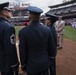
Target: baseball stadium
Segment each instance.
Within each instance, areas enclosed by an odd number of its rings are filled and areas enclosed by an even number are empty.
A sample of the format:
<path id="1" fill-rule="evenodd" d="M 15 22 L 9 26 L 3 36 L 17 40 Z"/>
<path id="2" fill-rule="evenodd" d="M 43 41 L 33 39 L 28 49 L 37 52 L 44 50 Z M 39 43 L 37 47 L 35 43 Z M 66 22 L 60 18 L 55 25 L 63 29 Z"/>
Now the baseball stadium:
<path id="1" fill-rule="evenodd" d="M 76 55 L 76 2 L 75 0 L 73 1 L 68 1 L 60 4 L 49 6 L 47 7 L 51 9 L 46 13 L 54 14 L 58 16 L 61 15 L 59 16 L 63 16 L 63 18 L 66 23 L 64 30 L 64 38 L 63 49 L 61 50 L 57 50 L 57 54 L 56 61 L 57 59 L 56 65 L 57 63 L 56 69 L 57 75 L 76 75 L 76 68 L 75 70 L 76 62 L 76 57 L 75 59 Z M 15 10 L 13 13 L 14 17 L 12 18 L 11 19 L 11 24 L 14 25 L 14 26 L 16 30 L 17 39 L 16 37 L 17 41 L 18 40 L 18 36 L 19 30 L 20 30 L 24 27 L 28 25 L 24 25 L 25 22 L 28 22 L 28 12 L 23 9 L 26 7 L 20 7 L 18 8 L 14 8 Z M 24 75 L 24 71 L 23 73 L 21 70 L 20 68 L 20 75 Z M 18 44 L 17 45 L 18 47 Z"/>
<path id="2" fill-rule="evenodd" d="M 57 50 L 56 65 L 56 71 L 57 75 L 76 75 L 76 0 L 67 0 L 69 1 L 64 0 L 62 3 L 50 6 L 48 6 L 49 10 L 48 9 L 47 13 L 52 14 L 58 16 L 62 16 L 63 20 L 65 21 L 64 34 L 63 45 L 63 49 L 59 50 Z M 13 16 L 10 20 L 11 25 L 15 27 L 16 35 L 16 42 L 18 57 L 20 61 L 19 54 L 19 50 L 18 52 L 19 48 L 18 50 L 19 42 L 18 35 L 20 30 L 23 28 L 28 26 L 29 18 L 28 20 L 29 14 L 29 12 L 25 10 L 28 6 L 32 6 L 31 5 L 30 3 L 22 3 L 22 5 L 16 4 L 10 4 L 11 8 L 12 6 L 13 12 L 12 10 Z M 27 75 L 26 73 L 21 70 L 21 66 L 18 67 L 20 67 L 19 70 L 19 75 Z M 44 19 L 45 15 L 41 15 L 41 18 Z"/>

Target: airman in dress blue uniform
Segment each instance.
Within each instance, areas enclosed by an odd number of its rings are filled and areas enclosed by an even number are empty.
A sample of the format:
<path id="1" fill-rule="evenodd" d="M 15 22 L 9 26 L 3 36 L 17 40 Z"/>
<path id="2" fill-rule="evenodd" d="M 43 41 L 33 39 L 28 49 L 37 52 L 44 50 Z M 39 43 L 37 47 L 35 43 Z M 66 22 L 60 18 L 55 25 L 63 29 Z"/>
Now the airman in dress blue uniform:
<path id="1" fill-rule="evenodd" d="M 12 14 L 11 10 L 8 8 L 9 4 L 9 2 L 5 2 L 5 3 L 0 4 L 0 67 L 1 75 L 18 75 L 18 68 L 19 64 L 16 50 L 16 47 L 15 44 L 16 46 L 15 42 L 16 44 L 15 39 L 15 31 L 14 27 L 11 26 L 9 22 L 10 17 L 11 19 Z"/>
<path id="2" fill-rule="evenodd" d="M 33 6 L 30 6 L 25 9 L 29 11 L 29 22 L 30 22 L 28 26 L 23 28 L 23 29 L 20 30 L 19 35 L 19 40 L 20 38 L 19 42 L 20 41 L 19 45 L 20 57 L 21 62 L 22 70 L 27 72 L 27 75 L 49 75 L 48 68 L 50 64 L 51 61 L 50 60 L 51 57 L 55 57 L 56 55 L 56 49 L 52 35 L 51 30 L 46 26 L 41 24 L 40 21 L 40 15 L 43 11 L 43 10 L 37 7 Z"/>
<path id="3" fill-rule="evenodd" d="M 57 45 L 57 37 L 56 30 L 54 26 L 54 24 L 56 21 L 58 17 L 57 16 L 52 14 L 46 13 L 45 16 L 45 20 L 46 24 L 51 30 L 54 40 L 56 47 Z"/>
<path id="4" fill-rule="evenodd" d="M 56 23 L 57 18 L 58 17 L 52 14 L 46 13 L 45 16 L 46 16 L 45 19 L 45 23 L 51 30 L 53 37 L 56 48 L 57 46 L 57 35 L 54 25 L 55 21 Z M 51 64 L 49 68 L 50 68 L 50 75 L 56 75 L 56 58 L 51 58 L 50 61 L 51 59 Z"/>

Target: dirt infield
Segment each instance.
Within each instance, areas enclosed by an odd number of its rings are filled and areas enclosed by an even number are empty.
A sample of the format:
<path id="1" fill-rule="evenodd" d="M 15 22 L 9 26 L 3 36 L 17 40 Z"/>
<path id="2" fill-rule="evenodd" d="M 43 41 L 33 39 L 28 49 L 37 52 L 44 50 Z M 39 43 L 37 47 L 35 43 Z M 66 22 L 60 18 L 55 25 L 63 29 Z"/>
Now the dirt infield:
<path id="1" fill-rule="evenodd" d="M 57 54 L 56 61 L 57 59 L 56 63 L 57 67 L 56 66 L 57 71 L 57 75 L 76 75 L 76 42 L 66 39 L 64 39 L 63 49 L 59 50 L 57 50 Z M 20 68 L 20 73 L 19 71 L 20 75 L 27 75 L 22 73 L 24 72 L 21 71 L 21 70 Z"/>
<path id="2" fill-rule="evenodd" d="M 63 47 L 65 47 L 61 50 L 58 50 L 57 59 L 57 63 L 56 61 L 57 65 L 57 75 L 76 75 L 76 42 L 66 39 L 64 39 L 64 43 Z"/>

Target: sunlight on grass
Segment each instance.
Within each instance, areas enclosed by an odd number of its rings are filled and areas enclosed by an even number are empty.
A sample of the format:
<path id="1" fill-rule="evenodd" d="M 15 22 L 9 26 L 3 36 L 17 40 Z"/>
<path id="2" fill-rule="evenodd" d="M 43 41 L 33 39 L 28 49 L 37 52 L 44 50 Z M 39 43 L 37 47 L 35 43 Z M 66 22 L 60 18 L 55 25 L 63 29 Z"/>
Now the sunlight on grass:
<path id="1" fill-rule="evenodd" d="M 76 41 L 76 28 L 71 27 L 69 26 L 65 26 L 64 31 L 64 38 L 70 39 L 74 41 Z"/>
<path id="2" fill-rule="evenodd" d="M 64 31 L 64 38 L 70 39 L 71 40 L 76 41 L 76 29 L 72 27 L 68 26 L 65 26 Z M 20 30 L 24 27 L 26 26 L 15 26 L 16 34 L 18 37 L 19 30 Z"/>

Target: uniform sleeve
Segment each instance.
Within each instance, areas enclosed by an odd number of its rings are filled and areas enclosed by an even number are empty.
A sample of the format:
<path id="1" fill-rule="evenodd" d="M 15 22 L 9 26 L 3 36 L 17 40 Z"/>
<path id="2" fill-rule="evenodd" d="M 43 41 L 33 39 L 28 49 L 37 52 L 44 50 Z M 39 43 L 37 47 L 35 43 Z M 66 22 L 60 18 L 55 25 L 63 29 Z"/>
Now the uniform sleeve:
<path id="1" fill-rule="evenodd" d="M 12 27 L 9 27 L 9 28 L 5 30 L 4 35 L 4 41 L 5 51 L 7 56 L 10 63 L 10 65 L 12 68 L 17 67 L 18 67 L 19 64 L 17 55 L 16 44 L 15 31 L 16 30 Z"/>
<path id="2" fill-rule="evenodd" d="M 27 50 L 26 52 L 27 48 L 27 45 L 26 38 L 21 30 L 19 33 L 19 48 L 20 58 L 22 70 L 26 67 L 26 65 L 27 53 L 26 54 Z"/>
<path id="3" fill-rule="evenodd" d="M 55 44 L 52 33 L 51 34 L 51 29 L 49 33 L 48 44 L 48 51 L 50 58 L 57 56 L 56 55 L 56 48 Z"/>
<path id="4" fill-rule="evenodd" d="M 51 30 L 53 37 L 56 48 L 57 46 L 57 35 L 55 27 L 53 26 Z"/>

